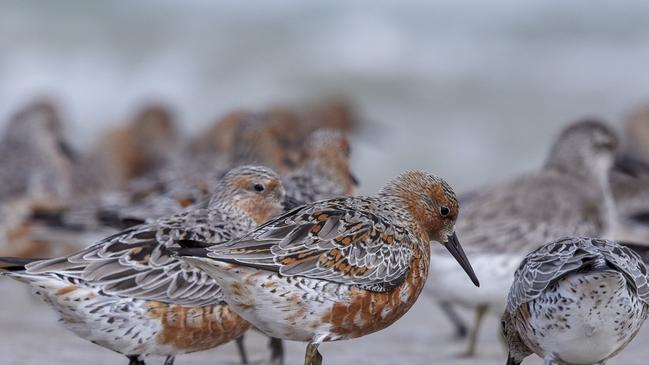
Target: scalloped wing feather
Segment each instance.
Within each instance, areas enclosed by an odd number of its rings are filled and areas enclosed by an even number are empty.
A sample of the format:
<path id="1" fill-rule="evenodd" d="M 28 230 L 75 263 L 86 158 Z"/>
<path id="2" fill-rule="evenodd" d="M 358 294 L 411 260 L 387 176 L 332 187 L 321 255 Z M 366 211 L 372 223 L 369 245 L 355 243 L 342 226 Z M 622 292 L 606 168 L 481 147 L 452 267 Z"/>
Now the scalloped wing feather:
<path id="1" fill-rule="evenodd" d="M 54 273 L 78 279 L 89 286 L 97 288 L 107 295 L 126 296 L 142 299 L 186 305 L 201 305 L 209 303 L 219 303 L 222 299 L 222 293 L 217 283 L 207 274 L 196 268 L 173 257 L 170 249 L 178 239 L 199 239 L 205 242 L 219 242 L 232 237 L 227 229 L 213 230 L 208 226 L 206 221 L 200 226 L 191 225 L 198 221 L 204 221 L 199 215 L 205 215 L 206 211 L 194 211 L 133 228 L 107 238 L 70 257 L 35 262 L 28 267 L 28 273 Z"/>
<path id="2" fill-rule="evenodd" d="M 417 240 L 407 228 L 396 225 L 375 212 L 380 212 L 381 208 L 369 198 L 354 197 L 337 199 L 315 203 L 293 211 L 267 223 L 242 238 L 230 243 L 209 248 L 207 257 L 277 272 L 286 276 L 301 276 L 355 286 L 374 291 L 388 291 L 398 286 L 404 281 L 413 257 Z M 359 206 L 371 207 L 375 209 L 359 209 Z"/>
<path id="3" fill-rule="evenodd" d="M 566 238 L 545 245 L 530 253 L 523 261 L 517 271 L 508 297 L 507 310 L 513 313 L 521 305 L 537 298 L 554 282 L 569 273 L 580 269 L 597 259 L 602 259 L 616 268 L 627 277 L 628 283 L 634 287 L 640 299 L 649 305 L 649 287 L 646 276 L 647 271 L 646 267 L 640 258 L 635 252 L 612 241 L 586 238 Z"/>

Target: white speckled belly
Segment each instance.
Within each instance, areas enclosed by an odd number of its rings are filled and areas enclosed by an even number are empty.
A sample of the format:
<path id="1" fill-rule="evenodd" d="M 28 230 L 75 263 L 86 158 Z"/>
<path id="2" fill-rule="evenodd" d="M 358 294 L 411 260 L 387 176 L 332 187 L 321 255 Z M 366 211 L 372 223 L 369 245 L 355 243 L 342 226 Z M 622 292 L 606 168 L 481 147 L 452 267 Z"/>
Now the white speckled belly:
<path id="1" fill-rule="evenodd" d="M 591 364 L 598 363 L 609 358 L 624 347 L 635 336 L 646 316 L 646 306 L 634 296 L 622 274 L 612 270 L 570 274 L 548 288 L 542 296 L 528 304 L 530 315 L 526 341 L 530 347 L 537 350 L 544 357 L 562 364 Z"/>

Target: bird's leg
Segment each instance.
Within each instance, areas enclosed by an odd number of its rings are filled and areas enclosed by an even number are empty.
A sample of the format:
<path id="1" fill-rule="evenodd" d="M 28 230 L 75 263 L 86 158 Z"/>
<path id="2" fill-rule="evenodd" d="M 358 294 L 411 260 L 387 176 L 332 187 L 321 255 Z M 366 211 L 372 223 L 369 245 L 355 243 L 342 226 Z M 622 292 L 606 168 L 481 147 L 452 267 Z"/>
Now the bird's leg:
<path id="1" fill-rule="evenodd" d="M 129 365 L 145 365 L 145 362 L 141 359 L 140 359 L 139 355 L 131 355 L 126 357 L 129 359 Z"/>
<path id="2" fill-rule="evenodd" d="M 319 344 L 311 342 L 307 345 L 305 357 L 305 361 L 304 365 L 321 365 L 322 363 L 322 357 L 318 350 L 318 348 Z"/>
<path id="3" fill-rule="evenodd" d="M 164 365 L 173 365 L 175 361 L 175 356 L 167 356 L 165 360 Z"/>
<path id="4" fill-rule="evenodd" d="M 469 341 L 467 350 L 460 357 L 473 357 L 475 354 L 477 345 L 477 341 L 479 332 L 483 318 L 486 313 L 488 309 L 488 305 L 480 305 L 476 308 L 475 317 L 475 323 L 473 328 L 469 335 Z"/>
<path id="5" fill-rule="evenodd" d="M 516 361 L 514 357 L 510 354 L 512 353 L 508 353 L 508 357 L 506 365 L 519 365 L 522 363 L 517 361 Z"/>
<path id="6" fill-rule="evenodd" d="M 243 335 L 236 339 L 236 341 L 237 349 L 239 353 L 241 364 L 248 364 L 248 360 L 246 351 L 244 343 L 244 335 Z"/>
<path id="7" fill-rule="evenodd" d="M 284 351 L 282 339 L 271 337 L 269 342 L 269 346 L 271 350 L 271 365 L 284 365 Z"/>
<path id="8" fill-rule="evenodd" d="M 455 327 L 455 331 L 454 338 L 460 339 L 466 338 L 468 331 L 466 325 L 460 316 L 459 316 L 450 303 L 446 302 L 439 302 L 439 305 L 443 312 L 452 323 Z"/>

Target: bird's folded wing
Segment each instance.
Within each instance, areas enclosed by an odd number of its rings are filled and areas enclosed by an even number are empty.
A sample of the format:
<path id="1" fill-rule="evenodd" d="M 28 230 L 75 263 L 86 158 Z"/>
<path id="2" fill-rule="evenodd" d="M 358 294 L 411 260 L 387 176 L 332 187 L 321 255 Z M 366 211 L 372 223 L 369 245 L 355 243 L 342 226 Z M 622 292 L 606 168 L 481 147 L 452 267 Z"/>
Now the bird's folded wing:
<path id="1" fill-rule="evenodd" d="M 188 305 L 200 305 L 222 301 L 222 294 L 219 285 L 205 273 L 174 257 L 169 248 L 174 246 L 178 240 L 195 239 L 195 233 L 190 228 L 184 229 L 178 220 L 183 216 L 177 216 L 174 220 L 162 221 L 135 227 L 112 236 L 76 254 L 67 257 L 37 262 L 28 266 L 28 272 L 32 273 L 47 272 L 76 279 L 109 295 L 126 296 L 139 299 L 160 301 L 168 303 Z"/>
<path id="2" fill-rule="evenodd" d="M 578 270 L 594 259 L 601 258 L 618 269 L 626 276 L 630 285 L 636 288 L 638 294 L 643 301 L 648 302 L 649 296 L 649 287 L 646 276 L 646 268 L 639 256 L 631 250 L 610 241 L 584 238 L 567 238 L 545 245 L 529 254 L 523 261 L 517 271 L 508 297 L 507 308 L 512 313 L 521 305 L 539 297 L 554 281 L 559 279 L 568 273 Z"/>
<path id="3" fill-rule="evenodd" d="M 398 286 L 404 281 L 415 253 L 414 246 L 415 239 L 402 227 L 393 224 L 367 210 L 354 209 L 354 198 L 342 198 L 317 203 L 294 210 L 263 225 L 245 236 L 230 243 L 210 247 L 205 254 L 209 257 L 219 260 L 276 272 L 285 276 L 300 276 L 356 286 L 373 291 L 388 291 Z"/>

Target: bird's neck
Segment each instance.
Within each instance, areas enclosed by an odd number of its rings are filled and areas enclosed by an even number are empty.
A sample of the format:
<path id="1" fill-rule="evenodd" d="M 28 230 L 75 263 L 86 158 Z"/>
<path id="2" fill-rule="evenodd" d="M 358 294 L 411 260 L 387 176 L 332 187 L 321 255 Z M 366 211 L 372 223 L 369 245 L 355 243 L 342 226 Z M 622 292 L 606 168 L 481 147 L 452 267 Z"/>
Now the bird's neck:
<path id="1" fill-rule="evenodd" d="M 610 185 L 610 166 L 606 165 L 606 161 L 600 161 L 601 166 L 588 166 L 584 163 L 580 164 L 568 164 L 550 163 L 546 164 L 545 169 L 556 172 L 568 176 L 578 182 L 579 186 L 583 187 L 582 191 L 588 191 L 592 193 L 592 198 L 598 200 L 601 204 L 601 217 L 604 223 L 605 228 L 601 238 L 614 239 L 616 223 L 615 208 L 615 204 Z M 593 163 L 597 165 L 598 161 Z"/>

